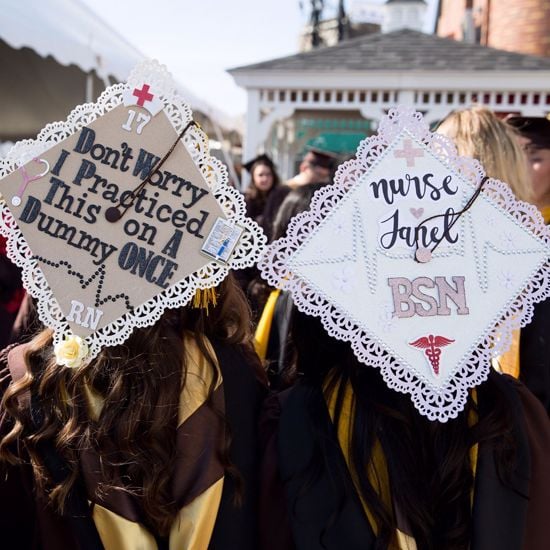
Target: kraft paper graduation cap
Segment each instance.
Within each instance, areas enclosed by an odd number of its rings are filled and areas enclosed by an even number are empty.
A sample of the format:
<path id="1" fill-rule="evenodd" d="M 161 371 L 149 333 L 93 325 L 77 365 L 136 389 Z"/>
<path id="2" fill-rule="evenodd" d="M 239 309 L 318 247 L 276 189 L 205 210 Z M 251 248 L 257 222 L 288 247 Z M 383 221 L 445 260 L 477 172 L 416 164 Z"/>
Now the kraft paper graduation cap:
<path id="1" fill-rule="evenodd" d="M 381 121 L 378 134 L 361 142 L 355 159 L 340 165 L 333 184 L 316 192 L 309 210 L 292 219 L 285 237 L 270 244 L 260 262 L 261 274 L 271 285 L 291 291 L 298 310 L 319 317 L 330 335 L 350 343 L 359 361 L 380 369 L 385 382 L 393 389 L 409 394 L 418 410 L 432 420 L 445 421 L 458 415 L 465 405 L 468 389 L 480 384 L 488 375 L 491 359 L 503 353 L 510 345 L 512 330 L 529 323 L 535 303 L 550 295 L 550 231 L 534 206 L 516 200 L 507 184 L 486 178 L 482 166 L 475 160 L 457 156 L 456 148 L 448 138 L 430 132 L 421 114 L 402 107 L 390 111 Z"/>
<path id="2" fill-rule="evenodd" d="M 198 290 L 217 286 L 231 269 L 254 265 L 266 241 L 257 224 L 245 216 L 244 200 L 238 191 L 228 186 L 226 168 L 209 154 L 207 137 L 192 121 L 192 113 L 176 90 L 176 86 L 166 68 L 151 60 L 136 67 L 125 84 L 118 84 L 106 89 L 95 103 L 80 105 L 73 110 L 65 122 L 48 124 L 35 139 L 17 143 L 0 165 L 0 194 L 0 232 L 8 238 L 8 256 L 23 269 L 23 284 L 37 301 L 40 320 L 55 331 L 54 342 L 57 346 L 74 337 L 82 339 L 89 351 L 84 359 L 94 358 L 103 346 L 122 343 L 136 326 L 149 326 L 158 320 L 165 309 L 187 304 Z"/>

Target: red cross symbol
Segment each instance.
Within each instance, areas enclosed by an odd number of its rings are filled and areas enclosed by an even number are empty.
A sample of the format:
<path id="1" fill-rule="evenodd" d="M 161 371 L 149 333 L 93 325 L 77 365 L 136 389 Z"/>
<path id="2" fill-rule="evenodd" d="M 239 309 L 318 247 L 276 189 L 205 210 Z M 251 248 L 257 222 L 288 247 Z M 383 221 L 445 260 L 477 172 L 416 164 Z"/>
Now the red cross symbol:
<path id="1" fill-rule="evenodd" d="M 424 156 L 424 151 L 421 149 L 413 148 L 413 144 L 412 140 L 408 139 L 403 139 L 403 150 L 397 150 L 393 153 L 395 158 L 402 158 L 406 159 L 407 163 L 407 167 L 415 167 L 415 158 L 419 158 Z"/>
<path id="2" fill-rule="evenodd" d="M 135 88 L 132 94 L 138 98 L 137 103 L 140 107 L 143 107 L 146 101 L 153 101 L 154 95 L 149 93 L 150 86 L 148 84 L 144 84 L 141 90 Z"/>

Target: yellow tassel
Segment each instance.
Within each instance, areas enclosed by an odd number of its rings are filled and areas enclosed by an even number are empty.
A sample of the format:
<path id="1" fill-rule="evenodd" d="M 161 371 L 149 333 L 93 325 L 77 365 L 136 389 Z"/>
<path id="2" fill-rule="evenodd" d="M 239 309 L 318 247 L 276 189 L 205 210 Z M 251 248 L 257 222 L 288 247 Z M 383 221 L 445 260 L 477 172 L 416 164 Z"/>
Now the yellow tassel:
<path id="1" fill-rule="evenodd" d="M 217 305 L 217 296 L 215 288 L 210 288 L 206 289 L 198 289 L 194 296 L 192 307 L 197 308 L 206 309 L 207 315 L 210 304 L 214 307 Z"/>

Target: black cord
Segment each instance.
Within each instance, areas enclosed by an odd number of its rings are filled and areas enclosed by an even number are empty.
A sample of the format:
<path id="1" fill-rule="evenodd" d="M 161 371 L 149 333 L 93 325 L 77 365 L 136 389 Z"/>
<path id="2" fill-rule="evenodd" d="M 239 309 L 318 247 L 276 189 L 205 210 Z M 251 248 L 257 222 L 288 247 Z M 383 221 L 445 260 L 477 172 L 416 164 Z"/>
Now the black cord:
<path id="1" fill-rule="evenodd" d="M 105 213 L 105 217 L 109 222 L 113 223 L 121 219 L 128 209 L 132 207 L 136 199 L 138 194 L 151 180 L 152 175 L 161 168 L 164 163 L 172 153 L 179 142 L 191 125 L 198 127 L 200 126 L 193 120 L 191 120 L 180 133 L 166 154 L 158 161 L 156 165 L 152 167 L 148 175 L 131 193 L 132 200 L 129 204 L 125 205 L 120 202 L 117 206 L 113 206 L 107 209 Z M 120 211 L 119 208 L 124 205 L 124 210 Z"/>
<path id="2" fill-rule="evenodd" d="M 479 196 L 482 190 L 484 185 L 489 178 L 485 176 L 480 183 L 478 187 L 468 201 L 463 209 L 453 215 L 453 219 L 448 228 L 449 231 L 466 211 L 470 209 Z M 434 219 L 445 216 L 447 214 L 437 214 L 424 220 L 415 227 L 415 248 L 416 246 L 415 260 L 418 261 L 417 254 L 419 250 L 418 241 L 420 228 L 426 223 Z M 440 239 L 429 251 L 431 255 L 441 242 Z"/>

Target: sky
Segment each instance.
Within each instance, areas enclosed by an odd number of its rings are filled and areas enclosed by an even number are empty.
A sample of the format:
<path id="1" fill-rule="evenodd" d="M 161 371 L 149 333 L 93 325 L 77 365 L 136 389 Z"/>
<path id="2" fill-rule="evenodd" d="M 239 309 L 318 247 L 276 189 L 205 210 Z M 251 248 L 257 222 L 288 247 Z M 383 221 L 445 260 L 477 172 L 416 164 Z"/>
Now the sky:
<path id="1" fill-rule="evenodd" d="M 106 0 L 81 0 L 142 53 L 165 64 L 176 79 L 197 96 L 231 116 L 241 116 L 246 110 L 246 93 L 235 84 L 227 69 L 297 53 L 299 35 L 308 17 L 309 0 L 220 0 L 126 0 L 122 1 Z M 429 6 L 428 19 L 431 23 L 436 1 L 428 0 Z M 327 0 L 327 15 L 338 5 L 335 0 Z M 368 0 L 372 4 L 380 4 L 385 0 Z M 347 0 L 349 11 L 351 2 L 363 0 Z M 300 2 L 306 9 L 303 13 L 300 9 Z"/>

